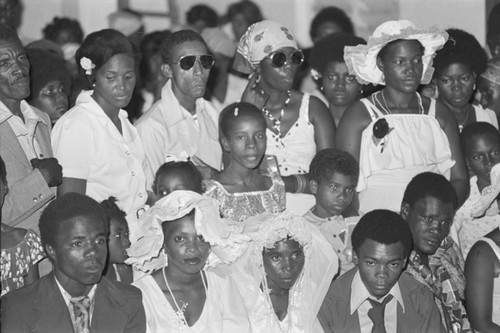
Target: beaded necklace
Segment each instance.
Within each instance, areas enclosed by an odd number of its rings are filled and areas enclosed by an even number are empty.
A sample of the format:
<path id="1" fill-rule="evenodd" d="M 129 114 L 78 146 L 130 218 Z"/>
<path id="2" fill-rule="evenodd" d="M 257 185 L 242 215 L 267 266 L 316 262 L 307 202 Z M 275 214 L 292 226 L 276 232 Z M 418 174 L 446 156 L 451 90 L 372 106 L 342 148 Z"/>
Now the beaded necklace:
<path id="1" fill-rule="evenodd" d="M 175 306 L 177 310 L 174 310 L 175 313 L 177 317 L 177 324 L 179 327 L 188 326 L 187 321 L 184 315 L 184 313 L 189 304 L 189 303 L 185 302 L 181 300 L 182 304 L 182 307 L 179 306 L 173 293 L 167 279 L 165 271 L 165 265 L 162 269 L 163 278 L 169 292 L 171 296 Z M 205 292 L 207 295 L 207 285 L 203 271 L 200 271 L 200 273 Z"/>
<path id="2" fill-rule="evenodd" d="M 276 131 L 278 135 L 279 138 L 282 138 L 281 131 L 281 126 L 280 128 L 282 117 L 284 116 L 285 110 L 291 99 L 291 91 L 287 89 L 287 97 L 284 103 L 283 107 L 280 112 L 280 115 L 278 119 L 275 119 L 274 117 L 269 110 L 264 107 L 263 106 L 262 111 L 269 120 L 273 123 L 273 127 Z"/>

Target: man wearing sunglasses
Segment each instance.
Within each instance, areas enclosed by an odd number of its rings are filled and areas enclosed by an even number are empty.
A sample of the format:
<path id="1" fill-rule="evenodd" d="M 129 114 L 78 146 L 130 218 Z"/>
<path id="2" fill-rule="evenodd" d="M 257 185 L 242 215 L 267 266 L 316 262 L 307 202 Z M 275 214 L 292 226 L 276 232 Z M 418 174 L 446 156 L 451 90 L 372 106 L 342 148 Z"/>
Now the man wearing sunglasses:
<path id="1" fill-rule="evenodd" d="M 156 171 L 165 161 L 165 155 L 175 155 L 180 156 L 187 153 L 192 161 L 200 170 L 205 177 L 209 177 L 213 170 L 220 170 L 222 166 L 222 152 L 218 138 L 218 117 L 219 113 L 211 103 L 203 99 L 209 74 L 215 62 L 214 57 L 208 53 L 206 43 L 198 33 L 190 30 L 184 30 L 173 33 L 161 43 L 161 54 L 163 63 L 161 67 L 163 75 L 169 79 L 162 89 L 161 98 L 154 106 L 135 123 L 143 143 L 146 157 L 146 165 L 145 170 L 148 186 L 152 184 Z"/>

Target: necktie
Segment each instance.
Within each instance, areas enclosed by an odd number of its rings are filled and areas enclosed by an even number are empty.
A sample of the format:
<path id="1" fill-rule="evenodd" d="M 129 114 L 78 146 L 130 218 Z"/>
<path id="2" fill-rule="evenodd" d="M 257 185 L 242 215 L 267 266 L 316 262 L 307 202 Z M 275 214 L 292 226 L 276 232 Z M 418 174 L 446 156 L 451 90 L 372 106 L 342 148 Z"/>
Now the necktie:
<path id="1" fill-rule="evenodd" d="M 386 305 L 393 297 L 390 293 L 383 301 L 382 303 L 376 301 L 371 299 L 368 299 L 372 306 L 372 307 L 368 312 L 368 317 L 372 320 L 373 324 L 372 333 L 386 333 L 384 322 L 384 318 L 385 308 Z"/>
<path id="2" fill-rule="evenodd" d="M 73 305 L 74 317 L 75 318 L 74 327 L 75 333 L 90 333 L 90 301 L 89 297 L 85 296 L 86 297 L 76 297 L 71 299 L 70 301 Z"/>

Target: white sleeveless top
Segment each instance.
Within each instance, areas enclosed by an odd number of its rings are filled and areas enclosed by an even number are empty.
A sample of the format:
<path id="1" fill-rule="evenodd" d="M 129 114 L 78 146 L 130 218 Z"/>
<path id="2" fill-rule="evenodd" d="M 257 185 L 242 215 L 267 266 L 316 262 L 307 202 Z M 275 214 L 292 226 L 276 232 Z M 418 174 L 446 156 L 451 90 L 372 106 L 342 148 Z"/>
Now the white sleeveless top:
<path id="1" fill-rule="evenodd" d="M 304 94 L 301 103 L 298 118 L 283 138 L 281 138 L 269 129 L 266 130 L 267 140 L 267 144 L 266 155 L 276 155 L 281 176 L 286 176 L 296 174 L 306 174 L 309 170 L 309 165 L 316 153 L 316 145 L 314 137 L 314 127 L 309 120 L 309 104 L 310 94 Z"/>
<path id="2" fill-rule="evenodd" d="M 357 188 L 360 202 L 360 211 L 365 213 L 375 209 L 387 209 L 399 212 L 404 191 L 407 185 L 414 176 L 420 173 L 428 171 L 439 173 L 449 179 L 452 167 L 455 163 L 452 159 L 449 141 L 445 133 L 441 128 L 435 116 L 435 109 L 436 101 L 432 98 L 428 114 L 384 114 L 368 99 L 364 98 L 360 101 L 365 105 L 373 121 L 365 129 L 362 134 L 360 153 L 360 175 Z M 385 118 L 389 126 L 389 132 L 382 140 L 374 138 L 373 131 L 373 126 L 379 118 Z"/>
<path id="3" fill-rule="evenodd" d="M 493 296 L 492 317 L 492 321 L 496 324 L 500 324 L 500 277 L 496 277 L 493 282 L 494 282 L 493 291 Z M 498 260 L 500 260 L 500 249 L 496 243 L 490 238 L 483 237 L 479 240 L 485 242 L 489 245 L 496 255 Z"/>

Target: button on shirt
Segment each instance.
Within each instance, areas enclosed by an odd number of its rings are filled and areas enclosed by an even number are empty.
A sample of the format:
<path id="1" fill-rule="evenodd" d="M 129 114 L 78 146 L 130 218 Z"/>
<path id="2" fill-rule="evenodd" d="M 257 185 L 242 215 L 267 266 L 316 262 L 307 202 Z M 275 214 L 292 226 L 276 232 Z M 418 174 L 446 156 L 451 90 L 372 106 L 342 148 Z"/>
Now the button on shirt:
<path id="1" fill-rule="evenodd" d="M 54 154 L 63 168 L 63 177 L 82 179 L 87 181 L 86 194 L 99 202 L 111 196 L 115 196 L 118 200 L 118 206 L 131 216 L 135 216 L 137 210 L 143 207 L 147 199 L 146 188 L 146 179 L 143 171 L 144 153 L 142 142 L 136 130 L 128 120 L 127 113 L 123 110 L 118 111 L 122 127 L 121 134 L 111 120 L 91 96 L 92 91 L 83 91 L 78 97 L 76 105 L 58 120 L 52 132 L 52 143 Z"/>
<path id="2" fill-rule="evenodd" d="M 373 321 L 369 318 L 368 313 L 372 306 L 368 300 L 370 298 L 379 302 L 382 302 L 385 297 L 390 294 L 393 296 L 393 299 L 387 303 L 385 310 L 384 320 L 387 333 L 397 333 L 397 311 L 398 303 L 400 304 L 404 314 L 405 308 L 398 282 L 395 284 L 386 296 L 378 300 L 370 294 L 363 282 L 362 282 L 359 271 L 357 271 L 352 281 L 351 288 L 350 310 L 351 316 L 357 309 L 361 333 L 370 333 L 373 326 Z"/>

